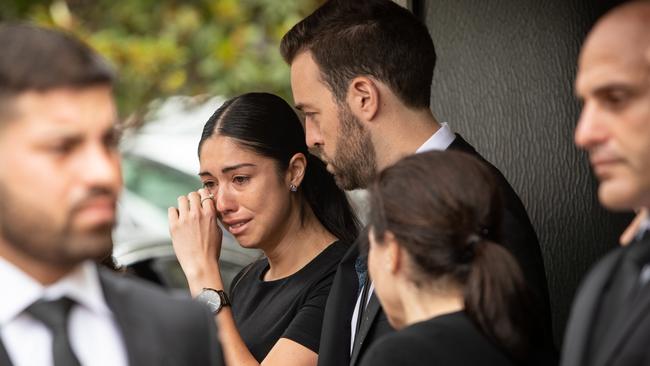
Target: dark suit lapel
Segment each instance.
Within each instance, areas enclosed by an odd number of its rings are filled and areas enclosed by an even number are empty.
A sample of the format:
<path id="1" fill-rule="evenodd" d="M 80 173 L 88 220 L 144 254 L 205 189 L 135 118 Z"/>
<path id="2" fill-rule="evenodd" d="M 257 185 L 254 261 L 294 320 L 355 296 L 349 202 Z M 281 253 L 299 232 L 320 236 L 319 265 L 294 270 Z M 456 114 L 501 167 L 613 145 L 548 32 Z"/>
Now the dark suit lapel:
<path id="1" fill-rule="evenodd" d="M 336 366 L 349 364 L 351 333 L 351 322 L 358 291 L 358 279 L 354 265 L 359 254 L 358 246 L 355 242 L 350 248 L 341 261 L 337 270 L 325 308 L 319 353 L 318 366 Z"/>
<path id="2" fill-rule="evenodd" d="M 363 313 L 363 318 L 360 325 L 359 329 L 355 337 L 354 345 L 353 350 L 351 356 L 351 360 L 350 365 L 355 365 L 359 356 L 360 351 L 363 346 L 364 341 L 378 314 L 381 307 L 379 301 L 373 290 L 373 292 L 369 300 L 366 308 Z"/>
<path id="3" fill-rule="evenodd" d="M 585 350 L 586 352 L 588 344 L 587 343 L 591 336 L 592 325 L 599 305 L 601 301 L 603 290 L 611 278 L 612 274 L 620 260 L 622 254 L 622 250 L 618 250 L 603 259 L 586 278 L 577 295 L 574 302 L 566 331 L 563 349 L 561 365 L 566 366 L 575 366 L 584 364 Z"/>
<path id="4" fill-rule="evenodd" d="M 138 312 L 146 313 L 147 304 L 135 301 L 135 297 L 130 294 L 129 290 L 113 277 L 115 275 L 100 268 L 99 272 L 106 303 L 113 313 L 117 324 L 121 332 L 124 346 L 128 356 L 129 365 L 145 365 L 164 364 L 164 360 L 159 359 L 158 355 L 162 354 L 155 349 L 160 346 L 155 344 L 151 341 L 155 336 L 152 330 L 151 325 L 142 320 L 142 314 L 138 315 Z"/>
<path id="5" fill-rule="evenodd" d="M 639 295 L 640 296 L 627 319 L 618 326 L 614 328 L 603 344 L 603 351 L 598 353 L 597 365 L 606 365 L 618 352 L 618 351 L 628 337 L 637 327 L 641 322 L 644 317 L 648 316 L 648 310 L 650 310 L 650 292 L 648 288 L 644 288 L 644 293 Z"/>
<path id="6" fill-rule="evenodd" d="M 601 364 L 606 365 L 617 352 L 627 338 L 637 327 L 645 316 L 647 316 L 647 312 L 650 308 L 650 287 L 646 284 L 639 291 L 638 297 L 635 302 L 631 306 L 629 313 L 623 315 L 624 317 L 621 322 L 616 322 L 607 336 L 602 346 L 602 352 L 597 352 L 597 364 Z M 646 240 L 639 245 L 650 245 L 650 240 Z"/>

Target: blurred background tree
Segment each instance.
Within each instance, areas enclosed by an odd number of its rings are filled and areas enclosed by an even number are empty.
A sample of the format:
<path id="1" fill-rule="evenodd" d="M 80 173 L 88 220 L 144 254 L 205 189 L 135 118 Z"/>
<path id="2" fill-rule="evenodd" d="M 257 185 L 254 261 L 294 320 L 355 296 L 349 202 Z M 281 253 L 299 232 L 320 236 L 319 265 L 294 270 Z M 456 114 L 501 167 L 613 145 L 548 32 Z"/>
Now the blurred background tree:
<path id="1" fill-rule="evenodd" d="M 279 43 L 285 32 L 302 18 L 314 10 L 323 0 L 130 0 L 126 1 L 100 0 L 1 0 L 0 5 L 0 20 L 25 20 L 41 25 L 65 29 L 82 38 L 111 61 L 118 70 L 120 77 L 116 91 L 121 115 L 135 125 L 141 123 L 149 102 L 173 95 L 217 95 L 229 97 L 248 91 L 265 91 L 278 94 L 291 101 L 289 69 L 279 54 Z"/>

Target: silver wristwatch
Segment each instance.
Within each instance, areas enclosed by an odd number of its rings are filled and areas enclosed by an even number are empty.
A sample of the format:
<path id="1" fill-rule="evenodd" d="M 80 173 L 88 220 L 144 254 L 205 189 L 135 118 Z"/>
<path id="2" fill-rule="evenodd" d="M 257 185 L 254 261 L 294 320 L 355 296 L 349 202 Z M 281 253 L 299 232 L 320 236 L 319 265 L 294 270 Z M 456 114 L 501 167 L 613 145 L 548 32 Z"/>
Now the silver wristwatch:
<path id="1" fill-rule="evenodd" d="M 217 290 L 210 288 L 203 288 L 200 294 L 196 298 L 196 300 L 208 306 L 210 310 L 214 315 L 218 314 L 221 309 L 226 306 L 230 306 L 231 304 L 227 295 L 223 290 Z"/>

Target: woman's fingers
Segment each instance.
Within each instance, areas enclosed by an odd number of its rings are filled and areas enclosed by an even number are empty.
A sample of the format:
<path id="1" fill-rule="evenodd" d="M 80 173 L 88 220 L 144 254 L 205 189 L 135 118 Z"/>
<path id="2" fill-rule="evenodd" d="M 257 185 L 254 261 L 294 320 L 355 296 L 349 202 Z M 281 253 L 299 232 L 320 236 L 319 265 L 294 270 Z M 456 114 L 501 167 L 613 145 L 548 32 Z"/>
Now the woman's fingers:
<path id="1" fill-rule="evenodd" d="M 198 193 L 193 191 L 188 194 L 187 197 L 189 204 L 189 212 L 198 215 L 201 211 L 201 199 Z"/>
<path id="2" fill-rule="evenodd" d="M 201 206 L 204 212 L 214 214 L 216 211 L 216 204 L 214 200 L 214 195 L 210 193 L 209 193 L 206 189 L 202 188 L 197 191 L 200 197 Z"/>
<path id="3" fill-rule="evenodd" d="M 183 195 L 184 196 L 179 196 L 177 199 L 178 205 L 179 219 L 181 220 L 185 218 L 188 214 L 190 206 L 187 196 Z"/>
<path id="4" fill-rule="evenodd" d="M 178 209 L 175 209 L 177 214 L 177 219 L 183 220 L 190 217 L 199 217 L 202 212 L 204 216 L 210 216 L 216 212 L 216 209 L 213 196 L 204 189 L 199 189 L 198 191 L 189 193 L 185 196 L 179 196 L 177 200 L 178 202 Z M 171 207 L 168 216 L 172 214 Z"/>
<path id="5" fill-rule="evenodd" d="M 179 212 L 177 208 L 175 207 L 169 207 L 168 210 L 168 220 L 170 224 L 174 222 L 178 221 L 179 217 Z"/>

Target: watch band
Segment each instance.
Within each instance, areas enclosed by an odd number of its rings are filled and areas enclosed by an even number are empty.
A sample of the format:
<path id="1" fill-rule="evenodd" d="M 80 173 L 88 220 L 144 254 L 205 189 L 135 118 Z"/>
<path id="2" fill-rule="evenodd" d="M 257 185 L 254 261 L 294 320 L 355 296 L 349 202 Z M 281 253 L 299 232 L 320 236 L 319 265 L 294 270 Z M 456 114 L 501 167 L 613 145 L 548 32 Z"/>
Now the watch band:
<path id="1" fill-rule="evenodd" d="M 227 306 L 231 306 L 231 304 L 230 300 L 228 296 L 224 290 L 220 290 L 208 289 L 214 291 L 218 294 L 222 301 L 222 307 Z"/>

